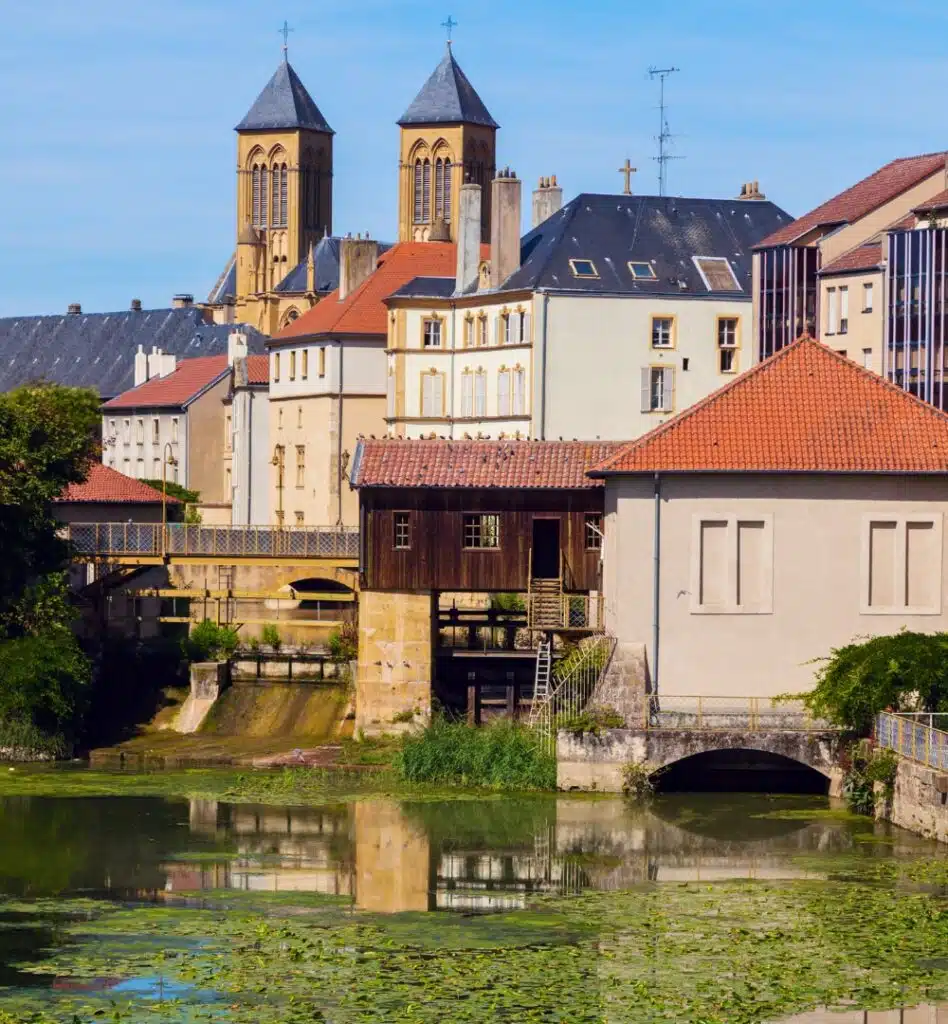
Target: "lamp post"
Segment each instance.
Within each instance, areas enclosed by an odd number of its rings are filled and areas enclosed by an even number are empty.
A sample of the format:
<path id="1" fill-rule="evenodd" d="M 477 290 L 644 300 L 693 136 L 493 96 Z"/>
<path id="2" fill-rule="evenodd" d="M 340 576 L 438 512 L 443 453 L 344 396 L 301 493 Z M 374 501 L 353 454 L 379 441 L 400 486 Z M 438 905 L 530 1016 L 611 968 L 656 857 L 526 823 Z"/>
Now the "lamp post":
<path id="1" fill-rule="evenodd" d="M 162 555 L 166 554 L 167 546 L 167 466 L 177 467 L 178 462 L 173 453 L 173 449 L 170 442 L 165 442 L 162 463 Z"/>

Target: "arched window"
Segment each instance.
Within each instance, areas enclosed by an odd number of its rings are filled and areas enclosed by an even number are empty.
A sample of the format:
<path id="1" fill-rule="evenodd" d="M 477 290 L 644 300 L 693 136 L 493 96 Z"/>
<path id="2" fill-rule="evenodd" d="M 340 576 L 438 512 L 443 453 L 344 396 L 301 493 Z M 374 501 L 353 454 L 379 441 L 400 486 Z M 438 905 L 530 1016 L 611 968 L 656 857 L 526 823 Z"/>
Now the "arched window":
<path id="1" fill-rule="evenodd" d="M 287 166 L 284 162 L 277 171 L 275 168 L 274 174 L 279 176 L 279 219 L 276 224 L 281 227 L 286 227 L 288 219 L 288 170 Z"/>
<path id="2" fill-rule="evenodd" d="M 444 162 L 440 157 L 436 160 L 435 167 L 435 217 L 443 216 L 444 194 Z"/>
<path id="3" fill-rule="evenodd" d="M 443 194 L 441 214 L 446 221 L 450 222 L 451 218 L 452 190 L 452 164 L 450 159 L 445 159 L 443 166 Z"/>
<path id="4" fill-rule="evenodd" d="M 279 165 L 274 165 L 271 171 L 270 219 L 270 226 L 277 227 L 281 225 L 280 214 L 280 185 L 281 175 Z"/>
<path id="5" fill-rule="evenodd" d="M 415 162 L 414 173 L 414 207 L 413 222 L 417 224 L 423 222 L 423 162 L 418 158 Z"/>
<path id="6" fill-rule="evenodd" d="M 260 227 L 262 223 L 261 202 L 261 190 L 262 186 L 261 177 L 261 167 L 255 163 L 252 169 L 252 222 L 254 227 Z"/>
<path id="7" fill-rule="evenodd" d="M 260 165 L 253 168 L 253 201 L 254 205 L 253 222 L 255 227 L 266 227 L 268 214 L 267 195 L 268 197 L 267 186 L 268 182 L 267 167 Z"/>
<path id="8" fill-rule="evenodd" d="M 429 159 L 418 158 L 415 162 L 414 171 L 413 220 L 415 224 L 431 223 L 431 163 Z"/>

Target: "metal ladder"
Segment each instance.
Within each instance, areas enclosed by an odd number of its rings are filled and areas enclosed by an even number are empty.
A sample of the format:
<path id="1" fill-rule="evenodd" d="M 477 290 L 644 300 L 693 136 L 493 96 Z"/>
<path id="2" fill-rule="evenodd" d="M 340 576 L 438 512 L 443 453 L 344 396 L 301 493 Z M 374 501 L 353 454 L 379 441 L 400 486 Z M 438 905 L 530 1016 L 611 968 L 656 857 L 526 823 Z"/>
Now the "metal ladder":
<path id="1" fill-rule="evenodd" d="M 550 699 L 550 684 L 552 664 L 552 646 L 550 637 L 545 637 L 540 639 L 538 647 L 534 691 L 530 714 L 530 722 L 535 722 L 538 717 L 540 710 Z"/>

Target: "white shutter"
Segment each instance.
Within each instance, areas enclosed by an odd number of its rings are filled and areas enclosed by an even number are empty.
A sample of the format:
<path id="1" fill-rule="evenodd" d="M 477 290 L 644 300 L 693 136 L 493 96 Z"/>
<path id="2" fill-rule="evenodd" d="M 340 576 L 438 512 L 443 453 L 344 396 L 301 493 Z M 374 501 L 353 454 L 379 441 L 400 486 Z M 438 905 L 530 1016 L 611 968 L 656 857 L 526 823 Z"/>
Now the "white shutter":
<path id="1" fill-rule="evenodd" d="M 674 398 L 675 376 L 674 368 L 667 367 L 662 370 L 662 412 L 672 412 L 674 409 Z"/>
<path id="2" fill-rule="evenodd" d="M 494 344 L 498 345 L 502 344 L 504 340 L 503 327 L 503 319 L 501 315 L 495 317 L 495 332 L 493 342 Z"/>
<path id="3" fill-rule="evenodd" d="M 387 414 L 389 418 L 394 417 L 395 413 L 395 380 L 394 373 L 390 371 L 387 378 Z"/>
<path id="4" fill-rule="evenodd" d="M 837 324 L 837 308 L 836 289 L 832 288 L 827 290 L 827 315 L 826 330 L 828 334 L 832 334 L 836 332 Z"/>
<path id="5" fill-rule="evenodd" d="M 486 373 L 480 371 L 476 374 L 475 387 L 475 417 L 486 417 Z"/>
<path id="6" fill-rule="evenodd" d="M 651 411 L 651 367 L 644 367 L 641 371 L 641 410 L 643 413 Z"/>
<path id="7" fill-rule="evenodd" d="M 432 376 L 433 385 L 432 390 L 433 394 L 432 401 L 434 412 L 431 414 L 438 417 L 444 416 L 444 403 L 443 399 L 444 389 L 444 374 L 440 373 Z"/>
<path id="8" fill-rule="evenodd" d="M 462 403 L 461 415 L 465 418 L 470 418 L 473 414 L 473 375 L 465 372 L 462 376 Z"/>
<path id="9" fill-rule="evenodd" d="M 528 344 L 532 342 L 531 331 L 531 316 L 529 312 L 523 314 L 522 323 L 522 336 L 521 341 Z"/>
<path id="10" fill-rule="evenodd" d="M 525 371 L 521 369 L 514 370 L 514 383 L 513 414 L 522 416 L 525 412 Z"/>
<path id="11" fill-rule="evenodd" d="M 510 372 L 505 370 L 500 372 L 498 378 L 498 416 L 510 416 Z"/>
<path id="12" fill-rule="evenodd" d="M 519 312 L 515 312 L 510 315 L 511 324 L 509 344 L 518 344 L 522 341 L 521 328 L 521 316 Z"/>
<path id="13" fill-rule="evenodd" d="M 433 379 L 432 375 L 425 373 L 422 377 L 422 417 L 429 417 L 432 415 Z"/>

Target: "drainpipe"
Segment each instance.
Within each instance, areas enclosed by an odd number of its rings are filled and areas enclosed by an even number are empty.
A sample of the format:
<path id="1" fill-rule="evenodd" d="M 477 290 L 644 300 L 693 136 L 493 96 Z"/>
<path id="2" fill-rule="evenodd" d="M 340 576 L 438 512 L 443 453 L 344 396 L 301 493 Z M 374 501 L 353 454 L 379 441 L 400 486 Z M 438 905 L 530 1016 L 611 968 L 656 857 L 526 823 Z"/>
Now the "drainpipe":
<path id="1" fill-rule="evenodd" d="M 455 364 L 456 342 L 456 317 L 457 309 L 456 302 L 451 302 L 451 340 L 449 402 L 448 408 L 449 412 L 449 437 L 454 439 L 454 433 L 456 413 L 455 402 Z"/>
<path id="2" fill-rule="evenodd" d="M 654 524 L 653 547 L 653 638 L 652 645 L 653 651 L 652 694 L 657 696 L 659 688 L 660 617 L 660 580 L 661 558 L 661 481 L 659 472 L 654 474 Z"/>
<path id="3" fill-rule="evenodd" d="M 546 439 L 546 415 L 547 393 L 547 345 L 548 311 L 549 296 L 547 292 L 543 291 L 541 343 L 540 376 L 540 410 L 539 437 L 542 441 Z"/>
<path id="4" fill-rule="evenodd" d="M 247 406 L 247 442 L 246 473 L 245 477 L 247 493 L 247 525 L 252 525 L 252 475 L 253 453 L 253 392 L 249 388 L 245 399 Z"/>
<path id="5" fill-rule="evenodd" d="M 344 357 L 344 345 L 342 339 L 339 339 L 339 370 L 338 403 L 337 444 L 337 474 L 338 492 L 337 515 L 337 526 L 341 526 L 343 519 L 342 511 L 343 487 L 342 453 L 343 449 L 343 379 Z"/>

